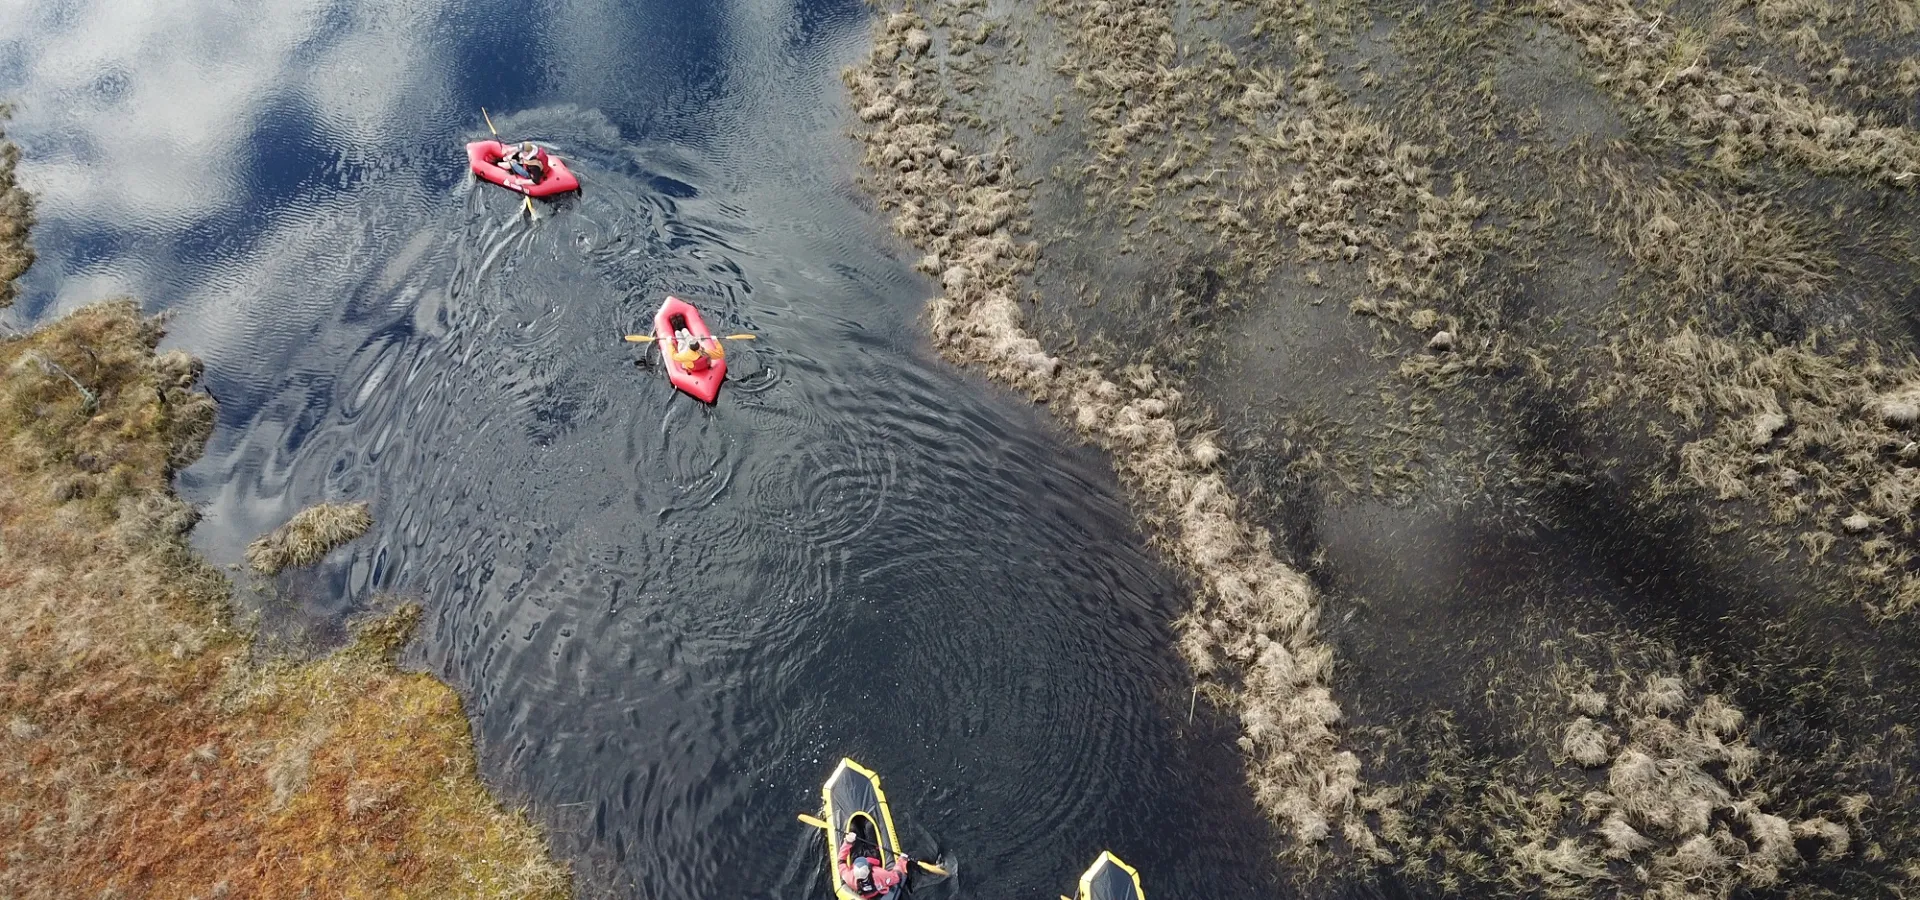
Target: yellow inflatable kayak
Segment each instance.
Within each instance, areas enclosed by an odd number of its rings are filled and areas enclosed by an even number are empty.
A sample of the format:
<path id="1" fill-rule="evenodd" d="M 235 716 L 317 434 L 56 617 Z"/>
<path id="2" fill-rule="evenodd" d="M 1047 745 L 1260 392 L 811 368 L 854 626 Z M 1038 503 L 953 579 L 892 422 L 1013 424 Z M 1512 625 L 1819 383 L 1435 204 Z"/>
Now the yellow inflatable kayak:
<path id="1" fill-rule="evenodd" d="M 885 794 L 876 773 L 850 759 L 843 758 L 823 787 L 823 803 L 829 876 L 838 900 L 864 900 L 849 888 L 839 876 L 838 851 L 844 835 L 850 832 L 855 836 L 854 853 L 880 860 L 882 867 L 891 867 L 901 852 Z M 881 896 L 880 900 L 894 900 L 904 893 L 905 878 L 898 885 Z"/>
<path id="2" fill-rule="evenodd" d="M 1104 851 L 1079 879 L 1077 900 L 1144 900 L 1144 894 L 1137 871 L 1108 851 Z"/>

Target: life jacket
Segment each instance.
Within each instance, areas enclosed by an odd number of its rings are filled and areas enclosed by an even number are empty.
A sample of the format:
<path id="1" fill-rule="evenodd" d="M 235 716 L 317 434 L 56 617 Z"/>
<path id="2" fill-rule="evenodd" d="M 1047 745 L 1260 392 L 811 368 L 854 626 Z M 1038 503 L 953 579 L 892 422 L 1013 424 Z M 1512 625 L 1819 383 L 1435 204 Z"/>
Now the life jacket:
<path id="1" fill-rule="evenodd" d="M 694 354 L 694 358 L 683 363 L 683 367 L 694 372 L 703 371 L 711 365 L 710 354 L 703 345 L 703 341 L 687 329 L 679 329 L 676 333 L 676 346 Z"/>
<path id="2" fill-rule="evenodd" d="M 518 144 L 506 151 L 503 157 L 512 172 L 521 177 L 527 178 L 537 183 L 543 179 L 550 169 L 547 152 L 536 144 L 533 153 L 530 157 L 523 155 Z"/>

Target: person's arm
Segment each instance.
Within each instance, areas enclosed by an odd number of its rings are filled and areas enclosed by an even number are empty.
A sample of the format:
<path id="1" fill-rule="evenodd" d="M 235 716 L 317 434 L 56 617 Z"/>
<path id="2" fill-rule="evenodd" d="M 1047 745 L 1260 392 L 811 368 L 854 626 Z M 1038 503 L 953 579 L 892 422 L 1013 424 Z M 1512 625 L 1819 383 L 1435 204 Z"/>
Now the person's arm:
<path id="1" fill-rule="evenodd" d="M 852 833 L 848 831 L 840 845 L 838 853 L 838 860 L 843 866 L 849 863 L 854 838 Z"/>

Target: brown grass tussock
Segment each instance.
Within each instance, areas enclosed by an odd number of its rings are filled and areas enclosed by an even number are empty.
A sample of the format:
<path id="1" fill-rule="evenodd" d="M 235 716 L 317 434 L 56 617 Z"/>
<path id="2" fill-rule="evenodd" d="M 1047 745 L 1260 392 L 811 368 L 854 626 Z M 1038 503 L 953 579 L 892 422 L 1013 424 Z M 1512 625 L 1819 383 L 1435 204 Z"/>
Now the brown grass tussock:
<path id="1" fill-rule="evenodd" d="M 320 503 L 302 510 L 282 526 L 250 543 L 245 552 L 249 565 L 262 574 L 273 575 L 287 568 L 308 566 L 320 561 L 330 551 L 364 534 L 373 522 L 367 503 Z"/>

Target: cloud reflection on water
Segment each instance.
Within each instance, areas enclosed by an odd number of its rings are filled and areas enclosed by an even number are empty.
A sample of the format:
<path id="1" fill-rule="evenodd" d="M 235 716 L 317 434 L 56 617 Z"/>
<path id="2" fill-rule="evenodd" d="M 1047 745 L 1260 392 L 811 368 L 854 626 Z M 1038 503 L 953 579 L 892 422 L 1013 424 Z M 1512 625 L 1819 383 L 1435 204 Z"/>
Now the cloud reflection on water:
<path id="1" fill-rule="evenodd" d="M 197 262 L 228 266 L 222 244 L 250 244 L 224 233 L 223 217 L 265 226 L 274 220 L 272 206 L 311 202 L 313 194 L 337 191 L 348 168 L 372 167 L 392 135 L 418 127 L 420 109 L 447 106 L 446 68 L 432 61 L 430 31 L 446 26 L 443 5 L 410 3 L 351 8 L 326 0 L 173 3 L 0 1 L 0 18 L 13 32 L 1 48 L 0 90 L 18 105 L 12 134 L 27 150 L 21 178 L 38 199 L 42 240 L 61 277 L 36 272 L 35 287 L 55 293 L 49 313 L 115 294 L 136 294 L 152 304 L 171 304 L 186 285 L 168 268 Z M 290 154 L 287 141 L 308 144 Z"/>

